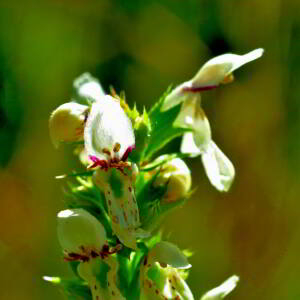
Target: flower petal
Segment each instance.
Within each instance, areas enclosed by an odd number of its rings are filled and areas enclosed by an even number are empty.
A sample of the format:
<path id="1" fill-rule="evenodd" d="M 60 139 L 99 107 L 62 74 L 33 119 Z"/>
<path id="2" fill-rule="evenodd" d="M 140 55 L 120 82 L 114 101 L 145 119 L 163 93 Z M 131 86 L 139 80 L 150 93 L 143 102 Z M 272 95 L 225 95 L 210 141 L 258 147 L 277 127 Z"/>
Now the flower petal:
<path id="1" fill-rule="evenodd" d="M 92 215 L 88 212 L 83 209 L 79 208 L 80 209 L 70 209 L 64 210 L 58 213 L 57 217 L 58 227 L 57 225 L 58 238 L 61 245 L 63 249 L 69 253 L 75 253 L 77 254 L 83 252 L 83 246 L 86 250 L 91 249 L 101 251 L 103 246 L 106 241 L 106 233 L 104 228 L 102 224 Z"/>
<path id="2" fill-rule="evenodd" d="M 149 254 L 149 260 L 153 260 L 154 262 L 158 262 L 162 264 L 167 264 L 175 268 L 180 269 L 186 269 L 191 267 L 186 257 L 177 246 L 171 243 L 164 241 L 160 241 L 162 242 L 157 243 L 151 250 Z"/>
<path id="3" fill-rule="evenodd" d="M 94 102 L 100 100 L 105 94 L 103 89 L 98 80 L 90 75 L 89 73 L 85 73 L 75 79 L 73 85 L 75 90 L 77 94 L 80 98 L 86 98 L 92 102 Z"/>
<path id="4" fill-rule="evenodd" d="M 105 160 L 114 157 L 121 159 L 128 149 L 129 148 L 134 146 L 135 142 L 135 138 L 130 119 L 127 116 L 117 100 L 107 94 L 99 100 L 93 103 L 85 128 L 84 133 L 85 148 L 89 156 L 97 157 L 100 160 Z"/>
<path id="5" fill-rule="evenodd" d="M 174 127 L 175 126 L 193 129 L 193 133 L 185 133 L 184 136 L 181 147 L 181 151 L 184 153 L 189 153 L 196 154 L 204 152 L 211 140 L 211 131 L 209 122 L 203 110 L 200 105 L 199 97 L 194 97 L 188 99 L 183 103 L 179 114 L 174 123 Z"/>
<path id="6" fill-rule="evenodd" d="M 239 280 L 239 277 L 235 275 L 232 276 L 219 286 L 213 289 L 208 292 L 203 296 L 202 296 L 201 300 L 220 300 L 222 299 L 230 293 L 236 286 Z"/>
<path id="7" fill-rule="evenodd" d="M 211 86 L 216 86 L 220 84 L 229 75 L 235 70 L 245 64 L 261 57 L 264 51 L 263 49 L 259 48 L 248 53 L 244 55 L 228 54 L 221 55 L 214 58 L 210 60 L 206 63 L 202 67 L 192 80 L 192 84 L 193 88 L 197 88 Z"/>
<path id="8" fill-rule="evenodd" d="M 174 89 L 167 95 L 162 106 L 161 111 L 165 111 L 168 110 L 184 101 L 190 96 L 182 91 L 186 88 L 192 87 L 190 80 L 189 82 L 185 82 Z"/>
<path id="9" fill-rule="evenodd" d="M 233 181 L 235 174 L 234 166 L 230 161 L 224 154 L 217 146 L 213 141 L 211 141 L 207 150 L 201 156 L 205 171 L 210 181 L 213 186 L 220 191 L 228 191 Z"/>

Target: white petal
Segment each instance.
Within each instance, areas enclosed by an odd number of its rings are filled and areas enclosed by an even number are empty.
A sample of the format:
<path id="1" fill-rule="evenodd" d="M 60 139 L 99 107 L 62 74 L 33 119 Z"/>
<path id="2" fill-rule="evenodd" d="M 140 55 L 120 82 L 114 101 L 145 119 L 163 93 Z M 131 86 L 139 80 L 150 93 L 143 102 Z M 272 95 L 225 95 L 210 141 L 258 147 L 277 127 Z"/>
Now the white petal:
<path id="1" fill-rule="evenodd" d="M 201 300 L 220 300 L 222 299 L 232 291 L 236 286 L 239 280 L 239 277 L 235 275 L 225 281 L 224 283 L 208 292 L 203 296 L 202 296 Z"/>
<path id="2" fill-rule="evenodd" d="M 189 132 L 185 133 L 183 139 L 181 147 L 181 152 L 194 154 L 196 155 L 206 150 L 207 146 L 211 140 L 211 131 L 209 122 L 203 110 L 200 105 L 199 97 L 196 97 L 191 98 L 187 99 L 182 105 L 181 110 L 179 114 L 174 123 L 174 127 L 175 126 L 193 129 L 193 132 L 189 133 Z"/>
<path id="3" fill-rule="evenodd" d="M 213 186 L 220 191 L 228 191 L 233 181 L 235 174 L 234 167 L 228 158 L 224 154 L 216 145 L 212 140 L 206 152 L 204 152 L 201 156 L 205 171 L 210 181 Z"/>
<path id="4" fill-rule="evenodd" d="M 192 82 L 190 81 L 186 82 L 185 82 L 177 87 L 171 91 L 171 93 L 167 95 L 162 106 L 161 111 L 165 111 L 170 109 L 175 106 L 186 100 L 190 95 L 187 95 L 189 94 L 183 92 L 183 89 L 192 87 Z"/>
<path id="5" fill-rule="evenodd" d="M 106 233 L 104 228 L 102 224 L 92 215 L 88 212 L 83 209 L 79 208 L 80 209 L 69 209 L 59 212 L 57 216 L 57 220 L 58 224 L 57 228 L 58 236 L 59 241 L 63 249 L 70 253 L 81 253 L 82 251 L 81 247 L 89 248 L 94 249 L 101 251 L 103 246 L 106 241 Z"/>
<path id="6" fill-rule="evenodd" d="M 117 100 L 108 95 L 101 98 L 100 100 L 93 103 L 85 128 L 84 133 L 85 148 L 89 156 L 93 156 L 101 160 L 110 158 L 103 151 L 104 148 L 109 151 L 111 155 L 120 158 L 122 158 L 127 149 L 135 145 L 135 138 L 130 119 L 127 116 Z M 114 154 L 114 148 L 116 144 L 120 144 L 120 148 L 118 152 Z"/>
<path id="7" fill-rule="evenodd" d="M 105 95 L 104 91 L 98 80 L 90 75 L 89 73 L 84 73 L 74 81 L 74 87 L 80 97 L 87 98 L 93 102 L 98 100 Z"/>
<path id="8" fill-rule="evenodd" d="M 262 56 L 264 50 L 260 48 L 243 55 L 229 54 L 220 55 L 210 60 L 206 63 L 202 67 L 192 80 L 193 87 L 197 87 L 216 86 L 220 84 L 224 80 L 226 76 L 230 75 L 233 71 L 245 64 L 254 60 Z"/>
<path id="9" fill-rule="evenodd" d="M 154 262 L 158 262 L 163 264 L 167 264 L 175 268 L 182 269 L 186 269 L 191 267 L 186 257 L 177 246 L 171 243 L 165 241 L 161 241 L 154 246 L 149 253 L 149 259 L 153 259 Z"/>

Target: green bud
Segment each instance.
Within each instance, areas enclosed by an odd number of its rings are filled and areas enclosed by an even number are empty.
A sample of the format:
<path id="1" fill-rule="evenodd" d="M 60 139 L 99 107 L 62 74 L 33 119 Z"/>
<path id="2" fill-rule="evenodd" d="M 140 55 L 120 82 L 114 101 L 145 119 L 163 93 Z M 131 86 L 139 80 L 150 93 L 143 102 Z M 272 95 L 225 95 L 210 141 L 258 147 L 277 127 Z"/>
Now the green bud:
<path id="1" fill-rule="evenodd" d="M 144 152 L 148 145 L 150 137 L 151 128 L 151 124 L 147 113 L 145 109 L 142 115 L 137 117 L 133 120 L 133 124 L 135 137 L 135 147 L 136 145 L 135 151 L 133 151 L 130 155 L 131 160 L 135 161 L 133 162 L 138 162 L 143 158 Z"/>
<path id="2" fill-rule="evenodd" d="M 103 247 L 106 242 L 106 233 L 104 228 L 102 224 L 92 215 L 88 212 L 83 209 L 68 209 L 62 211 L 58 213 L 57 218 L 58 224 L 57 228 L 58 236 L 59 241 L 63 249 L 68 253 L 84 254 L 88 255 L 92 251 L 101 252 Z"/>
<path id="3" fill-rule="evenodd" d="M 78 104 L 74 102 L 70 102 L 61 105 L 55 110 L 52 113 L 49 120 L 49 124 L 50 136 L 53 143 L 56 148 L 58 147 L 61 142 L 74 142 L 83 140 L 83 134 L 84 130 L 85 120 L 88 110 L 88 106 Z"/>
<path id="4" fill-rule="evenodd" d="M 182 199 L 182 198 L 186 197 L 191 187 L 191 173 L 184 161 L 179 158 L 174 158 L 162 166 L 161 170 L 154 183 L 154 186 L 167 185 L 167 189 L 164 195 L 164 201 L 167 203 L 175 202 Z M 158 157 L 157 161 L 158 160 L 165 160 L 165 155 Z"/>

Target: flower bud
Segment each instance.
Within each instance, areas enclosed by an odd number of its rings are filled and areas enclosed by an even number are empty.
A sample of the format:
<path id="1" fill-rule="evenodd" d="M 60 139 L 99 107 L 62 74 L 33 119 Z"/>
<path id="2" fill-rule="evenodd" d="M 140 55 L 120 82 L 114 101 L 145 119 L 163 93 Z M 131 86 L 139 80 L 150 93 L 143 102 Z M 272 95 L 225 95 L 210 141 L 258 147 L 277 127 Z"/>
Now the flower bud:
<path id="1" fill-rule="evenodd" d="M 154 186 L 165 185 L 167 184 L 167 189 L 164 195 L 164 201 L 169 203 L 174 202 L 183 198 L 187 195 L 191 187 L 191 174 L 189 169 L 183 160 L 179 158 L 175 158 L 170 161 L 165 163 L 162 167 L 161 170 L 154 183 Z M 156 160 L 163 160 L 166 156 L 161 156 Z"/>
<path id="2" fill-rule="evenodd" d="M 186 257 L 177 246 L 171 243 L 164 241 L 160 241 L 162 242 L 157 243 L 150 251 L 148 255 L 148 261 L 151 261 L 158 262 L 162 265 L 169 265 L 175 268 L 180 269 L 186 269 L 191 267 Z"/>
<path id="3" fill-rule="evenodd" d="M 88 212 L 83 209 L 79 208 L 80 209 L 70 209 L 64 210 L 58 213 L 57 218 L 58 224 L 57 228 L 58 236 L 59 241 L 63 249 L 68 253 L 83 254 L 81 253 L 87 254 L 91 251 L 101 252 L 103 247 L 106 242 L 106 233 L 104 228 L 102 224 L 92 215 Z"/>
<path id="4" fill-rule="evenodd" d="M 88 111 L 88 107 L 84 105 L 78 104 L 74 102 L 70 102 L 61 105 L 55 110 L 52 113 L 49 120 L 49 124 L 50 136 L 53 143 L 56 148 L 59 146 L 60 142 L 73 142 L 83 140 L 83 136 L 85 120 Z"/>
<path id="5" fill-rule="evenodd" d="M 202 296 L 201 300 L 220 300 L 222 299 L 230 293 L 236 286 L 239 280 L 239 277 L 235 275 L 232 276 L 219 286 L 213 289 L 208 292 L 203 296 Z"/>

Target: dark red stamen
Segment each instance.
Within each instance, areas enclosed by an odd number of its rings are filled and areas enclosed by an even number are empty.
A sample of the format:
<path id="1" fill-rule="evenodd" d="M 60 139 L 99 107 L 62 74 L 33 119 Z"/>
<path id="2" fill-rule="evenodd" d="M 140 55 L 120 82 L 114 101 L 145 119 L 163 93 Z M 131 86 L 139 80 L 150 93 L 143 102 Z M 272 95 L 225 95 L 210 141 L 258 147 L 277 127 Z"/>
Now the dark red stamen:
<path id="1" fill-rule="evenodd" d="M 129 155 L 136 147 L 135 145 L 131 145 L 133 146 L 129 146 L 126 150 L 121 159 L 122 161 L 126 161 L 127 160 Z"/>

